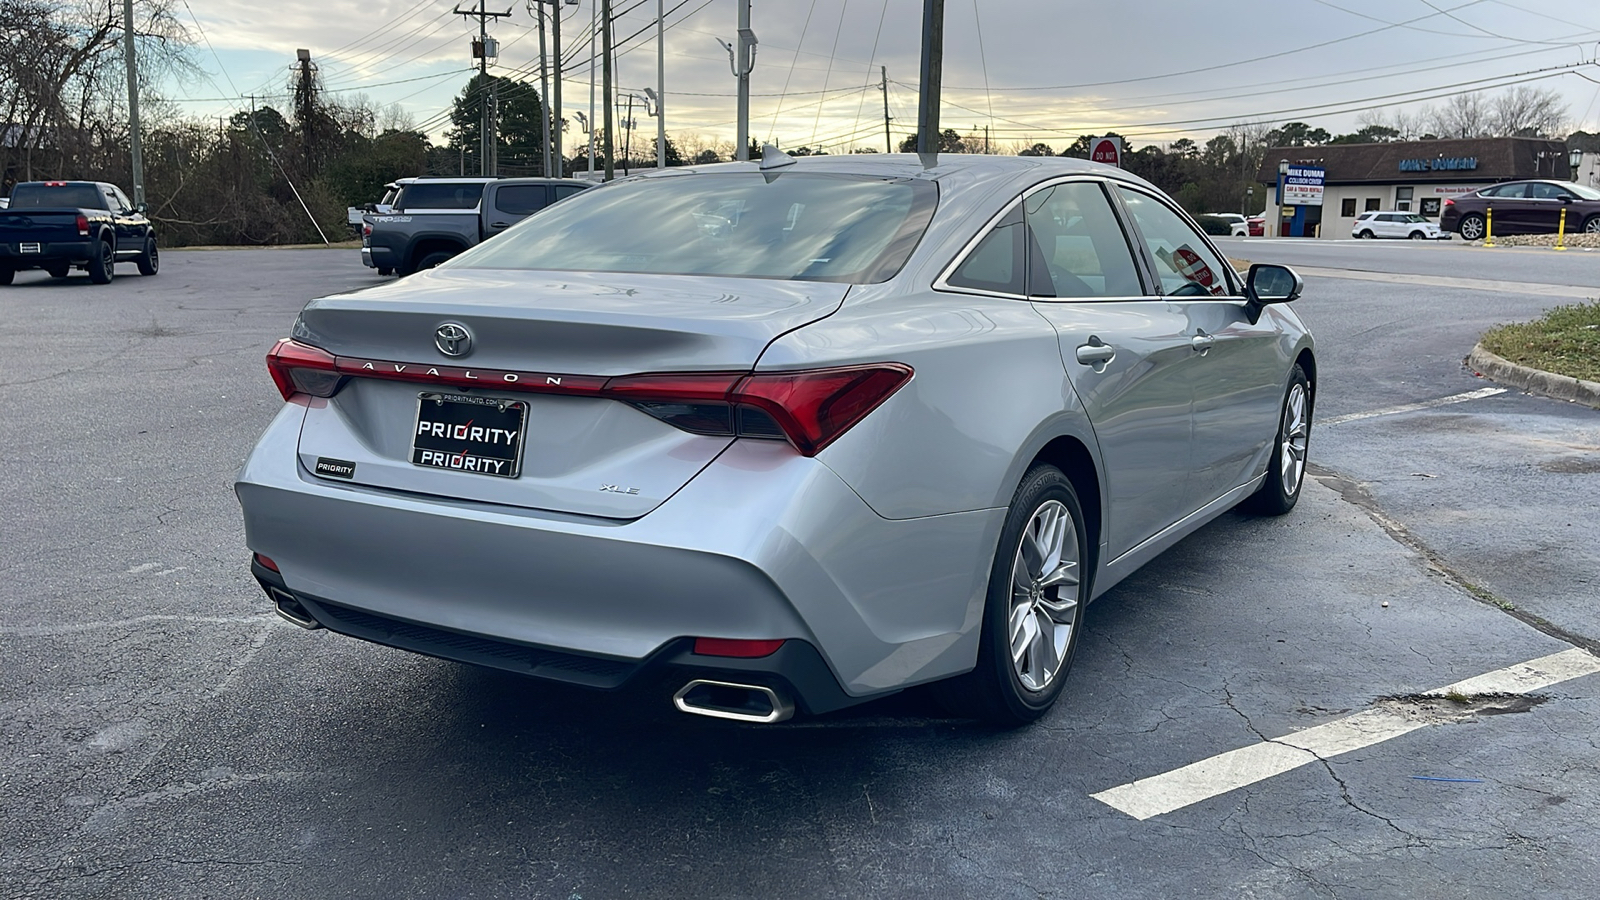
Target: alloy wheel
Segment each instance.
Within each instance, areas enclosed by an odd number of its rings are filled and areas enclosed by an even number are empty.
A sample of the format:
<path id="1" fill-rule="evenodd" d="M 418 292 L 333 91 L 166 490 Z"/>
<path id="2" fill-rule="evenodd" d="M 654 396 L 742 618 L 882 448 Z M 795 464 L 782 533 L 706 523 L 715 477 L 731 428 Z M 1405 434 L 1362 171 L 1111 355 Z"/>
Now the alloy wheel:
<path id="1" fill-rule="evenodd" d="M 1583 231 L 1590 234 L 1600 234 L 1600 214 L 1591 218 L 1584 224 Z"/>
<path id="2" fill-rule="evenodd" d="M 1072 515 L 1063 503 L 1051 499 L 1035 509 L 1021 535 L 1012 570 L 1010 608 L 1008 618 L 1009 645 L 1013 669 L 1021 684 L 1029 691 L 1042 692 L 1048 688 L 1062 669 L 1078 618 L 1081 574 L 1078 537 Z"/>
<path id="3" fill-rule="evenodd" d="M 1284 494 L 1292 496 L 1298 490 L 1304 471 L 1309 437 L 1308 416 L 1308 396 L 1304 385 L 1295 382 L 1291 387 L 1286 399 L 1282 433 L 1280 437 L 1280 465 Z"/>
<path id="4" fill-rule="evenodd" d="M 1463 239 L 1468 240 L 1476 240 L 1482 238 L 1484 233 L 1484 225 L 1481 219 L 1475 216 L 1471 216 L 1462 220 L 1460 224 L 1460 233 Z"/>

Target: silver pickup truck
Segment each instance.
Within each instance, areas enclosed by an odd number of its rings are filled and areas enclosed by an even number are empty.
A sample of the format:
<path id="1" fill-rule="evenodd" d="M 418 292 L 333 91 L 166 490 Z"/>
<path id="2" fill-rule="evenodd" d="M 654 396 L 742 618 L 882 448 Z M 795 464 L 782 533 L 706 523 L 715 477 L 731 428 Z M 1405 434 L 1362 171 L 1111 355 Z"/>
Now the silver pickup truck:
<path id="1" fill-rule="evenodd" d="M 363 217 L 361 258 L 364 264 L 384 275 L 398 273 L 401 277 L 432 267 L 489 238 L 547 206 L 593 185 L 588 182 L 572 179 L 536 178 L 425 177 L 403 180 L 389 214 L 369 214 Z"/>

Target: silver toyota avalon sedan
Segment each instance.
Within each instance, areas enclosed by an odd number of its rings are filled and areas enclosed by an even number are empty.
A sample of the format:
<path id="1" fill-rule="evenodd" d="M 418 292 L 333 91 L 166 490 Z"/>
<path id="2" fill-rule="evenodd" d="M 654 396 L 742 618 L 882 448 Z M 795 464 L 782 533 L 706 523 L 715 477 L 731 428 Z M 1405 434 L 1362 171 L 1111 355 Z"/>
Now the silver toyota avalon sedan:
<path id="1" fill-rule="evenodd" d="M 1042 716 L 1060 696 L 1090 601 L 1206 521 L 1240 504 L 1269 515 L 1289 512 L 1301 491 L 1316 382 L 1312 337 L 1289 307 L 1302 282 L 1287 268 L 1257 264 L 1243 280 L 1189 218 L 1155 187 L 1118 169 L 1073 159 L 943 155 L 931 167 L 912 154 L 793 159 L 771 150 L 763 161 L 677 169 L 622 180 L 572 197 L 430 272 L 368 290 L 312 300 L 266 362 L 286 402 L 236 478 L 255 575 L 285 619 L 408 650 L 598 689 L 663 682 L 682 711 L 762 723 L 825 712 L 929 682 L 956 711 L 1016 725 Z"/>

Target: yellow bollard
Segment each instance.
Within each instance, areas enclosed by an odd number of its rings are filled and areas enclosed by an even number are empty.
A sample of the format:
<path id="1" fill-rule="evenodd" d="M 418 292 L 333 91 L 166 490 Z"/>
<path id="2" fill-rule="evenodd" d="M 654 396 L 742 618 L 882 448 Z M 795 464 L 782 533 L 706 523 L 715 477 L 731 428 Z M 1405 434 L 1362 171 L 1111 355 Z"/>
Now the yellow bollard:
<path id="1" fill-rule="evenodd" d="M 1560 214 L 1558 229 L 1558 238 L 1556 243 L 1554 249 L 1558 251 L 1563 251 L 1567 249 L 1564 244 L 1564 239 L 1565 223 L 1567 212 L 1566 207 L 1563 207 Z"/>
<path id="2" fill-rule="evenodd" d="M 1496 246 L 1493 240 L 1492 233 L 1492 205 L 1486 209 L 1486 229 L 1485 240 L 1482 246 L 1486 248 L 1491 248 Z"/>

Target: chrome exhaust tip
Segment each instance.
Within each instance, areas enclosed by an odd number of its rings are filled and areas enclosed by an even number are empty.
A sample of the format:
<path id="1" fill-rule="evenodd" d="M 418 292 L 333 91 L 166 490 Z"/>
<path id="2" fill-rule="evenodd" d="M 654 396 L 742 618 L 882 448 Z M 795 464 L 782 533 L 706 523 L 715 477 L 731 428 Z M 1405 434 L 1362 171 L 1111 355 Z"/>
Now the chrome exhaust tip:
<path id="1" fill-rule="evenodd" d="M 794 705 L 785 695 L 767 686 L 743 684 L 697 679 L 687 683 L 674 694 L 673 701 L 678 710 L 686 713 L 738 721 L 767 724 L 785 721 L 794 715 Z"/>
<path id="2" fill-rule="evenodd" d="M 268 592 L 273 602 L 275 610 L 280 617 L 300 627 L 310 630 L 320 629 L 321 625 L 292 594 L 274 586 L 269 588 Z"/>

